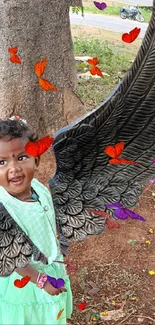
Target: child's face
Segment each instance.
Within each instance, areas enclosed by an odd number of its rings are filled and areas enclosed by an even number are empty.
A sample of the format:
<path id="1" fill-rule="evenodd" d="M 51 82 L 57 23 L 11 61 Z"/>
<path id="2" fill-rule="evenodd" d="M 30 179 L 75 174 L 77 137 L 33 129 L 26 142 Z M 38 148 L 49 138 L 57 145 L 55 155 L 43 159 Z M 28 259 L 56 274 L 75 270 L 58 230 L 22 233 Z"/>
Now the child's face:
<path id="1" fill-rule="evenodd" d="M 39 158 L 35 158 L 29 155 L 25 151 L 25 144 L 30 141 L 22 138 L 15 138 L 9 141 L 8 140 L 9 138 L 0 139 L 0 186 L 3 186 L 8 192 L 16 197 L 27 195 L 29 193 L 31 186 L 31 180 L 33 179 L 36 167 L 38 167 L 39 163 Z"/>

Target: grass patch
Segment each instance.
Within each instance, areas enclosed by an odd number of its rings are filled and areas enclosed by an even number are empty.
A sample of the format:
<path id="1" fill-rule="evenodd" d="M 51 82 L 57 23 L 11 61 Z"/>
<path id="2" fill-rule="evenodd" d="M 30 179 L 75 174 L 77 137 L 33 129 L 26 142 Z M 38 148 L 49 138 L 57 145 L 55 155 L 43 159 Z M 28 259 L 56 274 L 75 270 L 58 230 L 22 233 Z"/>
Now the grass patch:
<path id="1" fill-rule="evenodd" d="M 83 37 L 80 37 L 73 37 L 74 52 L 75 56 L 85 56 L 98 57 L 99 61 L 98 67 L 104 72 L 110 75 L 103 78 L 96 79 L 92 78 L 88 80 L 82 79 L 78 80 L 78 91 L 79 95 L 85 104 L 88 110 L 95 107 L 109 95 L 118 82 L 122 79 L 129 68 L 137 52 L 136 48 L 133 52 L 133 48 L 120 41 L 111 41 L 107 39 L 102 39 L 91 37 L 88 38 L 87 36 Z M 79 73 L 84 72 L 84 68 L 88 70 L 91 68 L 88 64 L 77 62 L 77 72 Z"/>

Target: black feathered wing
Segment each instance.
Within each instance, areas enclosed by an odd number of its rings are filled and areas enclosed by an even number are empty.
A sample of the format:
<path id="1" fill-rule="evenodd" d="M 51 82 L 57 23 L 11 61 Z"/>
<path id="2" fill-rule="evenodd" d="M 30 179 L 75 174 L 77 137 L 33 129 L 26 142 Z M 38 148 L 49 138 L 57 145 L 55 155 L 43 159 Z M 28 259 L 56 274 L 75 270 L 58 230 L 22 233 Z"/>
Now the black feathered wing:
<path id="1" fill-rule="evenodd" d="M 105 218 L 90 213 L 87 209 L 105 210 L 105 204 L 113 202 L 122 202 L 125 207 L 132 207 L 136 204 L 138 197 L 142 192 L 142 184 L 155 173 L 155 165 L 152 160 L 155 156 L 155 0 L 153 1 L 153 14 L 147 31 L 144 38 L 140 49 L 132 66 L 122 81 L 109 98 L 90 114 L 74 124 L 58 132 L 53 145 L 56 158 L 57 168 L 54 178 L 49 181 L 50 187 L 53 197 L 59 231 L 68 238 L 75 240 L 83 240 L 86 236 L 103 232 L 105 227 Z M 125 141 L 125 148 L 121 157 L 130 160 L 138 162 L 141 165 L 110 165 L 109 158 L 104 152 L 106 145 L 114 145 L 121 141 Z"/>
<path id="2" fill-rule="evenodd" d="M 34 261 L 41 261 L 45 264 L 47 264 L 47 259 L 38 249 L 18 225 L 11 216 L 6 209 L 2 203 L 0 203 L 0 277 L 4 277 L 8 276 L 14 272 L 15 268 L 21 268 L 25 267 L 30 261 L 33 254 Z"/>

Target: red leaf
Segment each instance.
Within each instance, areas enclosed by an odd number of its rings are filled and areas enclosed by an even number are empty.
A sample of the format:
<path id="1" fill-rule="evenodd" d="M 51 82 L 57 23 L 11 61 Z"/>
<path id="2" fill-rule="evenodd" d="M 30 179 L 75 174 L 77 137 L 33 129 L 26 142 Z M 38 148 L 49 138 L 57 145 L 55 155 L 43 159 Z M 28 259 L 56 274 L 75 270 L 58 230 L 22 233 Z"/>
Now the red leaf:
<path id="1" fill-rule="evenodd" d="M 49 138 L 51 137 L 47 136 L 39 140 L 35 143 L 36 142 L 28 142 L 25 147 L 25 151 L 30 155 L 36 157 L 42 155 L 52 144 L 54 140 L 54 138 Z"/>
<path id="2" fill-rule="evenodd" d="M 132 43 L 138 36 L 141 30 L 142 29 L 135 27 L 137 28 L 135 28 L 128 33 L 124 33 L 122 36 L 122 41 L 126 42 L 127 43 Z"/>
<path id="3" fill-rule="evenodd" d="M 42 78 L 41 79 L 40 77 L 39 82 L 40 87 L 46 91 L 50 91 L 50 90 L 58 92 L 59 90 L 52 84 L 47 80 Z"/>
<path id="4" fill-rule="evenodd" d="M 84 301 L 84 302 L 78 305 L 77 307 L 80 311 L 81 310 L 85 309 L 86 305 L 86 301 Z"/>
<path id="5" fill-rule="evenodd" d="M 30 276 L 26 276 L 24 277 L 20 280 L 18 279 L 14 281 L 14 285 L 19 288 L 22 288 L 27 285 L 28 281 L 29 282 L 31 278 Z"/>
<path id="6" fill-rule="evenodd" d="M 22 63 L 20 59 L 17 55 L 13 55 L 10 57 L 10 61 L 13 63 L 21 64 Z"/>

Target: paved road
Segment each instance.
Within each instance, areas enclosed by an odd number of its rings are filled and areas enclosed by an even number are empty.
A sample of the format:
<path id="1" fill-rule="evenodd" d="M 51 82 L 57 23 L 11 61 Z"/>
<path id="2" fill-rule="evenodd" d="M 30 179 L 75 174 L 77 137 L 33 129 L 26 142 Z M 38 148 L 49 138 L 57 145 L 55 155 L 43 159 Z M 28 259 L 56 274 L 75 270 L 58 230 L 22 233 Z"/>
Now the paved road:
<path id="1" fill-rule="evenodd" d="M 81 25 L 94 27 L 112 31 L 117 32 L 124 33 L 128 32 L 135 27 L 137 27 L 141 28 L 141 31 L 139 37 L 142 38 L 144 37 L 146 29 L 147 29 L 148 23 L 141 23 L 130 20 L 123 20 L 120 18 L 115 17 L 106 15 L 90 14 L 85 13 L 83 18 L 81 15 L 79 15 L 70 13 L 70 20 L 72 25 Z"/>
<path id="2" fill-rule="evenodd" d="M 129 5 L 144 6 L 149 6 L 149 7 L 153 6 L 153 0 L 114 0 L 114 2 L 118 2 L 119 3 L 120 1 L 121 5 L 123 2 L 125 5 Z M 108 5 L 108 0 L 107 3 Z"/>

